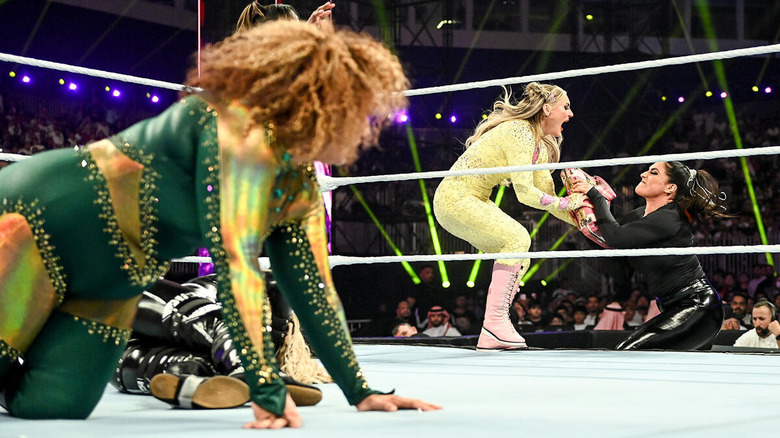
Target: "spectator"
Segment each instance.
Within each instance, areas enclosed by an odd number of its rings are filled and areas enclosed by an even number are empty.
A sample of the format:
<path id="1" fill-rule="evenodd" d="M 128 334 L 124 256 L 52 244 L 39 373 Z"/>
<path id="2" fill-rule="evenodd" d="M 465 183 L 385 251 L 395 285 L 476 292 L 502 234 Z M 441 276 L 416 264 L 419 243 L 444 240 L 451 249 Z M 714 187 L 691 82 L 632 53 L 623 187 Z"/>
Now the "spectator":
<path id="1" fill-rule="evenodd" d="M 650 302 L 649 304 L 649 298 L 643 294 L 637 297 L 636 304 L 636 311 L 641 317 L 643 321 L 647 320 Z"/>
<path id="2" fill-rule="evenodd" d="M 410 324 L 416 327 L 416 323 L 412 317 L 410 304 L 405 300 L 401 300 L 396 307 L 395 315 L 378 319 L 357 330 L 354 335 L 357 337 L 382 337 L 391 336 L 395 328 L 400 324 Z"/>
<path id="3" fill-rule="evenodd" d="M 562 279 L 559 287 L 553 292 L 552 296 L 553 300 L 558 298 L 563 299 L 573 292 L 570 287 L 569 280 L 567 279 Z"/>
<path id="4" fill-rule="evenodd" d="M 548 322 L 548 320 L 543 313 L 543 309 L 542 304 L 537 300 L 533 299 L 528 301 L 528 312 L 526 316 L 526 320 L 528 321 L 535 331 L 539 331 L 544 329 Z"/>
<path id="5" fill-rule="evenodd" d="M 588 314 L 587 314 L 584 322 L 586 325 L 590 325 L 594 326 L 598 323 L 599 315 L 601 312 L 601 308 L 599 296 L 592 294 L 587 297 L 586 305 L 585 306 L 587 310 Z"/>
<path id="6" fill-rule="evenodd" d="M 593 328 L 593 325 L 589 325 L 585 323 L 586 316 L 588 313 L 587 309 L 583 306 L 575 306 L 573 313 L 573 317 L 574 321 L 573 328 L 575 330 L 588 330 Z"/>
<path id="7" fill-rule="evenodd" d="M 515 328 L 519 333 L 526 331 L 532 331 L 533 329 L 531 322 L 527 318 L 527 312 L 525 306 L 521 300 L 520 300 L 518 295 L 513 303 L 512 307 L 510 309 L 510 320 Z"/>
<path id="8" fill-rule="evenodd" d="M 465 316 L 454 316 L 452 325 L 464 336 L 477 335 L 480 333 L 481 329 L 477 324 Z"/>
<path id="9" fill-rule="evenodd" d="M 563 320 L 565 325 L 569 325 L 573 322 L 573 318 L 570 309 L 573 309 L 573 304 L 567 300 L 560 302 L 562 303 L 555 308 L 554 314 L 560 315 Z"/>
<path id="10" fill-rule="evenodd" d="M 461 334 L 450 322 L 450 315 L 445 309 L 440 306 L 432 306 L 427 314 L 428 328 L 422 334 L 432 337 L 451 336 L 461 336 Z"/>
<path id="11" fill-rule="evenodd" d="M 392 332 L 392 336 L 397 338 L 402 337 L 419 337 L 419 335 L 416 327 L 408 323 L 400 323 L 393 327 Z"/>
<path id="12" fill-rule="evenodd" d="M 642 317 L 636 310 L 636 306 L 632 301 L 627 301 L 623 306 L 625 322 L 624 320 L 624 330 L 634 330 L 643 323 Z"/>
<path id="13" fill-rule="evenodd" d="M 759 294 L 763 294 L 766 298 L 773 297 L 777 294 L 776 283 L 776 274 L 772 265 L 766 264 L 761 265 L 762 270 L 762 274 L 764 279 L 757 285 L 755 292 L 755 296 Z"/>
<path id="14" fill-rule="evenodd" d="M 719 290 L 719 295 L 723 298 L 730 299 L 731 295 L 732 295 L 738 292 L 738 287 L 736 279 L 734 273 L 727 273 L 724 277 L 723 282 L 723 286 Z"/>
<path id="15" fill-rule="evenodd" d="M 734 294 L 732 298 L 729 303 L 733 313 L 733 317 L 737 319 L 740 324 L 746 327 L 752 327 L 751 321 L 751 315 L 747 311 L 747 305 L 748 297 L 742 294 Z"/>
<path id="16" fill-rule="evenodd" d="M 759 264 L 753 267 L 753 274 L 751 279 L 748 284 L 748 296 L 753 296 L 758 286 L 765 278 L 763 267 L 764 266 Z"/>
<path id="17" fill-rule="evenodd" d="M 752 322 L 755 328 L 746 332 L 736 340 L 734 346 L 741 347 L 766 348 L 776 349 L 780 347 L 780 324 L 776 319 L 776 310 L 773 304 L 767 301 L 763 300 L 755 304 L 752 316 Z"/>
<path id="18" fill-rule="evenodd" d="M 570 330 L 573 328 L 568 324 L 567 324 L 563 316 L 555 312 L 551 317 L 549 322 L 544 330 L 548 332 L 555 331 L 561 331 Z"/>
<path id="19" fill-rule="evenodd" d="M 462 334 L 465 334 L 461 326 L 470 328 L 479 326 L 479 320 L 474 313 L 474 309 L 473 298 L 471 301 L 465 294 L 460 294 L 455 297 L 454 304 L 451 314 L 451 320 L 453 324 L 458 327 Z M 456 324 L 456 320 L 461 320 L 461 322 Z M 465 319 L 468 323 L 463 322 Z"/>
<path id="20" fill-rule="evenodd" d="M 406 299 L 410 305 L 414 321 L 418 328 L 422 328 L 427 326 L 427 314 L 430 308 L 435 305 L 441 305 L 446 309 L 452 308 L 449 301 L 449 295 L 440 287 L 434 282 L 435 274 L 433 266 L 425 264 L 420 268 L 419 275 L 421 283 L 415 286 L 410 294 Z"/>

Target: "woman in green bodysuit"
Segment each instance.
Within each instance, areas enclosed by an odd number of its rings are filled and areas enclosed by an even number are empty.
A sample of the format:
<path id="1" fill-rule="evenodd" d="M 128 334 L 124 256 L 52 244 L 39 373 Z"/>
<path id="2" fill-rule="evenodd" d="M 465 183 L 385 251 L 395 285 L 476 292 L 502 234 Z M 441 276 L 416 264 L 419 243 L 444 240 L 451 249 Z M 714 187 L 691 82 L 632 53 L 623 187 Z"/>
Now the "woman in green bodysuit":
<path id="1" fill-rule="evenodd" d="M 47 152 L 0 170 L 0 401 L 12 415 L 27 418 L 86 418 L 97 403 L 126 343 L 140 293 L 166 271 L 170 259 L 190 254 L 199 246 L 209 246 L 220 287 L 219 296 L 232 338 L 240 348 L 256 420 L 246 426 L 263 428 L 301 425 L 300 418 L 278 374 L 270 332 L 270 313 L 257 256 L 264 247 L 270 259 L 279 289 L 296 312 L 317 354 L 350 402 L 360 410 L 433 409 L 438 407 L 421 401 L 381 394 L 369 388 L 358 366 L 328 266 L 321 197 L 310 162 L 316 160 L 338 165 L 353 162 L 362 146 L 372 144 L 389 115 L 406 105 L 401 93 L 409 84 L 396 57 L 375 40 L 349 32 L 295 22 L 272 22 L 233 36 L 203 52 L 200 75 L 191 71 L 188 84 L 201 89 L 154 118 L 139 123 L 110 138 L 80 148 Z"/>

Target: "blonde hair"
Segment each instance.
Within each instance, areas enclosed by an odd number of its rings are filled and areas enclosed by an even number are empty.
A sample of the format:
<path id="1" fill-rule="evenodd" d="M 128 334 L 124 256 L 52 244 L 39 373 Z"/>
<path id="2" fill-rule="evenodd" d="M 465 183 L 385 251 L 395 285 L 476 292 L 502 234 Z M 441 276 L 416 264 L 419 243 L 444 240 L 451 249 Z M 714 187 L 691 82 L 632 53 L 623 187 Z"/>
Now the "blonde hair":
<path id="1" fill-rule="evenodd" d="M 272 125 L 276 139 L 275 147 L 287 150 L 300 161 L 313 161 L 327 145 L 343 145 L 350 162 L 355 160 L 361 148 L 376 143 L 381 128 L 390 122 L 392 114 L 406 107 L 407 102 L 402 93 L 409 85 L 398 58 L 379 42 L 365 34 L 358 34 L 348 30 L 335 30 L 327 22 L 318 27 L 304 22 L 280 20 L 261 24 L 251 29 L 237 33 L 221 42 L 206 48 L 201 55 L 201 74 L 194 68 L 188 74 L 187 85 L 203 88 L 206 99 L 218 103 L 237 101 L 247 108 L 250 121 L 247 130 L 260 125 Z M 345 139 L 359 139 L 358 144 L 344 144 Z"/>
<path id="2" fill-rule="evenodd" d="M 291 5 L 285 4 L 277 4 L 261 5 L 256 1 L 254 1 L 246 6 L 240 15 L 236 27 L 236 32 L 246 31 L 254 27 L 255 25 L 269 21 L 280 19 L 287 20 L 298 20 L 299 18 L 296 10 Z"/>
<path id="3" fill-rule="evenodd" d="M 326 370 L 316 361 L 312 357 L 311 351 L 308 346 L 299 328 L 300 323 L 295 313 L 291 313 L 289 318 L 288 329 L 283 344 L 278 351 L 276 357 L 281 371 L 299 382 L 306 384 L 316 384 L 333 382 L 332 378 Z"/>
<path id="4" fill-rule="evenodd" d="M 558 162 L 560 158 L 560 146 L 563 138 L 544 134 L 541 129 L 541 121 L 544 114 L 542 110 L 544 104 L 552 104 L 565 95 L 566 91 L 559 87 L 554 85 L 531 82 L 525 87 L 521 101 L 514 103 L 510 102 L 511 92 L 504 87 L 504 95 L 495 102 L 489 115 L 479 123 L 473 134 L 466 141 L 464 145 L 468 148 L 484 134 L 491 129 L 503 122 L 513 120 L 526 120 L 530 123 L 538 139 L 547 147 L 549 162 Z"/>

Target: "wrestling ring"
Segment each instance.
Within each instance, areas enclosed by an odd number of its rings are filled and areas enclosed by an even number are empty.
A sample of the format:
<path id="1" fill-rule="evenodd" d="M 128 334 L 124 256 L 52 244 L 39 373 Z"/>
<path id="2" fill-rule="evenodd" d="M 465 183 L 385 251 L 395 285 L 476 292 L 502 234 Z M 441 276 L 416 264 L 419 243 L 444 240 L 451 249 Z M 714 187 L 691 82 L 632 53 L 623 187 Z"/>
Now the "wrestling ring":
<path id="1" fill-rule="evenodd" d="M 240 426 L 252 416 L 249 407 L 226 410 L 174 410 L 151 397 L 123 395 L 110 386 L 88 421 L 25 421 L 0 414 L 0 437 L 75 437 L 92 436 L 135 437 L 146 436 L 187 437 L 224 435 L 241 436 L 274 433 L 295 436 L 335 437 L 394 436 L 401 434 L 459 437 L 470 437 L 478 434 L 619 437 L 733 436 L 738 433 L 769 432 L 776 428 L 775 392 L 780 388 L 780 362 L 775 354 L 764 353 L 640 351 L 618 352 L 603 348 L 544 348 L 496 353 L 475 352 L 469 342 L 447 346 L 413 339 L 355 344 L 359 361 L 372 386 L 444 405 L 444 410 L 433 412 L 365 413 L 355 414 L 335 385 L 321 385 L 325 399 L 317 406 L 300 408 L 305 427 L 276 432 L 240 430 Z M 569 77 L 780 52 L 780 45 L 770 46 L 523 77 L 410 91 L 409 96 Z M 539 259 L 688 254 L 780 254 L 780 245 L 766 242 L 756 245 L 616 250 L 537 251 L 499 255 L 505 257 Z M 644 156 L 490 169 L 470 173 L 498 173 L 574 167 L 592 168 L 651 163 L 664 160 L 703 160 L 780 154 L 780 145 L 708 152 Z M 331 256 L 331 267 L 359 264 L 487 260 L 498 258 L 499 254 L 436 254 L 422 255 L 363 257 Z M 323 192 L 354 184 L 441 178 L 454 172 L 420 172 L 362 177 L 321 177 Z M 1 54 L 0 61 L 22 63 L 133 82 L 136 78 Z M 187 257 L 175 261 L 183 263 L 207 263 L 208 257 Z M 0 153 L 0 160 L 15 161 L 25 157 Z"/>

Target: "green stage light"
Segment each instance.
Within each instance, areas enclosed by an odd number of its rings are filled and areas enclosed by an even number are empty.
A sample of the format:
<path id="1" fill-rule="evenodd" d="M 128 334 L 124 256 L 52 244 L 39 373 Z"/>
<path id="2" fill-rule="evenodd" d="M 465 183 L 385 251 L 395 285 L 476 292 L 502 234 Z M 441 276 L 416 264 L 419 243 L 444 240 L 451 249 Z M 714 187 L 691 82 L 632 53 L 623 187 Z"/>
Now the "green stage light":
<path id="1" fill-rule="evenodd" d="M 377 227 L 382 235 L 388 242 L 397 256 L 403 256 L 403 254 L 390 237 L 372 210 L 365 201 L 361 194 L 354 186 L 350 186 L 351 189 L 359 202 L 363 207 Z M 404 268 L 410 276 L 415 284 L 420 284 L 421 280 L 414 270 L 408 262 L 403 261 L 402 264 Z"/>
<path id="2" fill-rule="evenodd" d="M 558 274 L 564 270 L 572 261 L 572 259 L 566 259 L 564 262 L 542 281 L 550 281 L 553 279 L 557 278 Z"/>
<path id="3" fill-rule="evenodd" d="M 724 66 L 722 60 L 713 60 L 713 64 L 718 82 L 720 86 L 724 91 L 723 101 L 730 128 L 737 148 L 742 150 L 743 146 L 735 112 L 729 90 Z M 740 161 L 745 181 L 751 201 L 754 215 L 762 244 L 769 245 L 768 240 L 761 215 L 752 180 L 745 157 L 740 157 Z M 708 4 L 705 0 L 696 0 L 696 5 L 699 11 L 707 39 L 713 51 L 719 50 L 717 46 L 717 41 Z M 771 253 L 765 253 L 768 264 L 774 266 L 773 258 Z"/>
<path id="4" fill-rule="evenodd" d="M 434 250 L 437 255 L 441 255 L 442 253 L 434 216 L 432 210 L 425 183 L 423 179 L 418 180 L 429 227 Z M 417 149 L 416 142 L 412 128 L 410 124 L 405 125 L 407 137 L 415 168 L 417 172 L 422 172 Z M 443 287 L 448 288 L 450 284 L 445 264 L 440 259 L 437 263 L 441 277 Z"/>
<path id="5" fill-rule="evenodd" d="M 475 260 L 475 261 L 472 267 L 466 284 L 469 288 L 473 288 L 475 286 L 475 282 L 476 278 L 478 275 L 479 269 L 482 263 L 482 260 Z M 481 254 L 484 252 L 480 251 L 477 253 Z"/>

